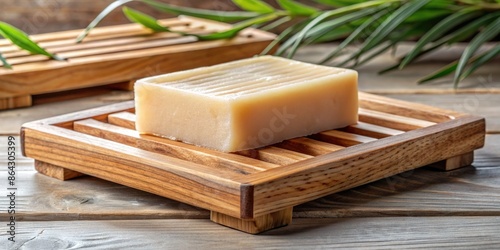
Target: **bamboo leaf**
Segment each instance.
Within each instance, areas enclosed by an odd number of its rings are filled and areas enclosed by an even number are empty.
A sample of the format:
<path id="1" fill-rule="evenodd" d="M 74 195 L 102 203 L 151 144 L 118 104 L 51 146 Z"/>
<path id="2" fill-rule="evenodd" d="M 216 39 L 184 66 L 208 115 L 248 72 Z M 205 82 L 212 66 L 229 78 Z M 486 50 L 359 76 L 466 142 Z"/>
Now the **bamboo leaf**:
<path id="1" fill-rule="evenodd" d="M 138 23 L 156 32 L 163 32 L 170 31 L 169 29 L 159 24 L 158 23 L 156 19 L 148 15 L 136 10 L 127 7 L 123 7 L 122 10 L 125 15 L 130 21 Z"/>
<path id="2" fill-rule="evenodd" d="M 334 19 L 326 21 L 317 25 L 316 27 L 312 28 L 306 36 L 307 37 L 317 37 L 331 30 L 335 29 L 353 21 L 358 20 L 364 17 L 369 16 L 379 11 L 379 8 L 368 8 L 350 13 Z M 293 55 L 295 51 L 291 54 Z"/>
<path id="3" fill-rule="evenodd" d="M 13 43 L 19 47 L 34 54 L 38 54 L 47 56 L 53 59 L 59 60 L 63 60 L 65 59 L 54 54 L 48 52 L 42 48 L 36 43 L 29 38 L 27 34 L 13 26 L 4 22 L 0 22 L 0 35 L 8 39 Z"/>
<path id="4" fill-rule="evenodd" d="M 496 20 L 487 26 L 479 34 L 474 37 L 464 51 L 458 63 L 457 69 L 455 73 L 454 82 L 454 86 L 457 87 L 461 76 L 464 69 L 467 64 L 467 62 L 472 55 L 486 42 L 492 39 L 497 36 L 500 32 L 500 18 L 497 18 Z"/>
<path id="5" fill-rule="evenodd" d="M 278 49 L 275 55 L 281 56 L 286 50 L 286 48 L 290 47 L 293 43 L 299 32 L 308 24 L 313 20 L 311 19 L 306 19 L 288 28 L 279 35 L 275 40 L 281 41 L 290 35 L 291 35 Z"/>
<path id="6" fill-rule="evenodd" d="M 496 12 L 497 13 L 492 13 L 478 18 L 470 22 L 464 26 L 432 43 L 432 46 L 421 51 L 408 63 L 410 63 L 424 55 L 429 53 L 441 47 L 445 44 L 451 44 L 462 41 L 468 38 L 475 33 L 476 33 L 479 28 L 487 24 L 492 20 L 500 16 L 500 13 Z M 386 68 L 379 72 L 379 74 L 383 74 L 398 68 L 400 63 L 397 63 L 396 65 Z"/>
<path id="7" fill-rule="evenodd" d="M 277 0 L 278 4 L 285 10 L 289 12 L 290 14 L 298 16 L 310 16 L 316 14 L 318 11 L 318 9 L 309 6 L 292 0 Z"/>
<path id="8" fill-rule="evenodd" d="M 383 16 L 387 14 L 386 11 L 380 11 L 374 15 L 364 22 L 359 26 L 345 39 L 336 47 L 336 49 L 329 53 L 323 60 L 318 63 L 323 64 L 329 61 L 335 57 L 340 54 L 340 52 L 357 39 L 372 26 Z"/>
<path id="9" fill-rule="evenodd" d="M 152 7 L 161 11 L 173 14 L 180 15 L 185 15 L 219 21 L 226 22 L 231 22 L 243 20 L 256 17 L 260 14 L 256 13 L 241 11 L 222 11 L 199 9 L 186 7 L 182 7 L 151 0 L 116 0 L 110 4 L 102 11 L 98 15 L 85 29 L 77 38 L 78 43 L 82 41 L 94 27 L 95 27 L 110 13 L 117 8 L 123 5 L 133 1 L 137 1 L 145 3 Z"/>
<path id="10" fill-rule="evenodd" d="M 365 1 L 359 0 L 316 0 L 316 2 L 326 5 L 334 7 L 342 7 L 346 6 L 360 3 Z"/>
<path id="11" fill-rule="evenodd" d="M 431 0 L 420 0 L 418 1 L 411 1 L 405 4 L 404 4 L 386 19 L 384 21 L 367 39 L 363 44 L 361 48 L 356 55 L 357 57 L 364 53 L 364 52 L 368 51 L 378 44 L 400 25 L 407 18 L 421 8 Z"/>
<path id="12" fill-rule="evenodd" d="M 413 49 L 406 55 L 402 61 L 399 66 L 400 69 L 404 68 L 409 63 L 420 53 L 424 46 L 445 34 L 450 30 L 470 19 L 479 15 L 481 13 L 477 11 L 476 12 L 477 8 L 466 8 L 466 9 L 451 15 L 441 21 L 434 26 L 425 34 L 421 37 L 415 45 Z"/>
<path id="13" fill-rule="evenodd" d="M 259 13 L 250 12 L 244 11 L 226 11 L 208 10 L 177 6 L 161 2 L 150 0 L 140 0 L 143 2 L 161 11 L 177 15 L 185 15 L 213 20 L 224 22 L 234 22 L 256 17 L 260 15 Z"/>
<path id="14" fill-rule="evenodd" d="M 293 19 L 289 16 L 285 16 L 277 20 L 262 27 L 259 29 L 266 31 L 273 29 Z"/>
<path id="15" fill-rule="evenodd" d="M 366 56 L 360 60 L 359 59 L 359 58 L 355 56 L 351 56 L 351 57 L 345 60 L 339 65 L 337 66 L 342 66 L 346 63 L 354 59 L 357 61 L 353 64 L 353 68 L 361 65 L 369 61 L 375 57 L 381 54 L 397 44 L 398 43 L 406 39 L 413 34 L 418 31 L 410 29 L 406 29 L 405 31 L 397 34 L 393 34 L 387 42 L 387 44 L 381 44 L 374 49 L 376 50 L 372 52 L 367 56 Z"/>
<path id="16" fill-rule="evenodd" d="M 481 54 L 474 62 L 470 63 L 471 64 L 469 68 L 461 75 L 461 79 L 459 80 L 462 80 L 466 78 L 471 74 L 474 72 L 481 66 L 487 62 L 500 55 L 500 45 L 496 45 L 495 47 Z"/>
<path id="17" fill-rule="evenodd" d="M 452 73 L 456 70 L 458 62 L 456 61 L 453 62 L 447 65 L 435 72 L 419 80 L 418 81 L 419 84 L 421 84 L 429 82 L 429 81 L 443 77 Z"/>
<path id="18" fill-rule="evenodd" d="M 107 6 L 104 10 L 100 12 L 96 18 L 80 33 L 76 40 L 77 43 L 80 43 L 88 34 L 92 29 L 96 26 L 111 12 L 115 9 L 127 3 L 134 1 L 135 0 L 116 0 Z"/>
<path id="19" fill-rule="evenodd" d="M 195 36 L 199 38 L 197 39 L 204 40 L 211 40 L 226 39 L 231 38 L 235 36 L 242 30 L 251 26 L 258 24 L 267 22 L 275 19 L 279 16 L 275 13 L 271 13 L 271 14 L 264 15 L 244 21 L 234 25 L 231 29 L 224 31 L 205 35 L 193 35 Z M 186 32 L 186 35 L 192 35 L 194 34 L 187 34 Z"/>
<path id="20" fill-rule="evenodd" d="M 283 40 L 288 36 L 291 34 L 297 33 L 297 32 L 311 20 L 307 19 L 292 25 L 287 28 L 278 35 L 259 55 L 263 55 L 267 54 L 272 50 Z M 280 50 L 276 51 L 276 55 L 280 55 Z"/>
<path id="21" fill-rule="evenodd" d="M 390 2 L 395 2 L 398 0 L 374 0 L 372 1 L 364 2 L 357 4 L 352 5 L 324 12 L 312 20 L 298 33 L 293 37 L 292 36 L 293 42 L 291 46 L 291 51 L 295 51 L 299 47 L 301 43 L 306 37 L 309 31 L 319 24 L 326 20 L 335 16 L 340 16 L 354 11 L 358 11 L 363 9 L 372 7 L 384 4 Z"/>
<path id="22" fill-rule="evenodd" d="M 3 56 L 0 52 L 0 60 L 2 63 L 2 67 L 10 69 L 12 69 L 12 67 Z"/>
<path id="23" fill-rule="evenodd" d="M 323 34 L 320 36 L 315 38 L 313 42 L 317 43 L 332 42 L 330 41 L 341 39 L 346 37 L 353 32 L 353 28 L 352 26 L 348 26 L 346 25 L 327 32 L 328 33 Z"/>
<path id="24" fill-rule="evenodd" d="M 270 13 L 276 11 L 273 7 L 266 3 L 260 0 L 232 0 L 232 2 L 242 9 L 247 11 L 261 13 L 265 14 Z"/>

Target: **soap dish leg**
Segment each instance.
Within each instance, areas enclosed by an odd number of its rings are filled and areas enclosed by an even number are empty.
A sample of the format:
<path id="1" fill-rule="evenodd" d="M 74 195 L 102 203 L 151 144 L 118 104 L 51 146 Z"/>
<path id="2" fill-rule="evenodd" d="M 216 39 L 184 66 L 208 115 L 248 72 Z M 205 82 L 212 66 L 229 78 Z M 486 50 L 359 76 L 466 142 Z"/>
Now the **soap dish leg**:
<path id="1" fill-rule="evenodd" d="M 220 213 L 219 212 L 211 211 L 211 216 L 210 218 L 213 222 L 251 234 L 258 234 L 265 231 L 276 228 L 285 226 L 291 223 L 292 217 L 293 207 L 288 208 L 264 215 L 251 219 L 243 219 L 237 218 Z"/>
<path id="2" fill-rule="evenodd" d="M 56 179 L 63 180 L 63 181 L 75 178 L 81 176 L 85 175 L 85 174 L 75 171 L 71 170 L 61 167 L 48 163 L 41 161 L 35 160 L 35 168 L 38 172 L 42 174 Z"/>
<path id="3" fill-rule="evenodd" d="M 472 151 L 467 153 L 452 157 L 442 161 L 440 161 L 430 165 L 431 167 L 442 170 L 447 171 L 449 171 L 464 167 L 469 166 L 472 164 L 474 157 L 474 152 Z"/>

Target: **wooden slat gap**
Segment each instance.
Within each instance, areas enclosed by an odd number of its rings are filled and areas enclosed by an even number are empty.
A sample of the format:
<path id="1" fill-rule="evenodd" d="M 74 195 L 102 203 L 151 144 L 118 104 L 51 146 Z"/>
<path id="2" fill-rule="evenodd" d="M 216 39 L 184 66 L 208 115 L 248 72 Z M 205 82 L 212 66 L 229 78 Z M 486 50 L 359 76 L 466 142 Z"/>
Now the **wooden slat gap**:
<path id="1" fill-rule="evenodd" d="M 226 153 L 219 152 L 198 147 L 160 137 L 147 135 L 140 135 L 137 131 L 121 127 L 111 124 L 96 121 L 91 119 L 79 121 L 74 123 L 75 131 L 81 132 L 134 147 L 152 152 L 157 153 L 211 167 L 245 175 L 276 167 L 276 165 L 274 165 L 248 158 Z"/>

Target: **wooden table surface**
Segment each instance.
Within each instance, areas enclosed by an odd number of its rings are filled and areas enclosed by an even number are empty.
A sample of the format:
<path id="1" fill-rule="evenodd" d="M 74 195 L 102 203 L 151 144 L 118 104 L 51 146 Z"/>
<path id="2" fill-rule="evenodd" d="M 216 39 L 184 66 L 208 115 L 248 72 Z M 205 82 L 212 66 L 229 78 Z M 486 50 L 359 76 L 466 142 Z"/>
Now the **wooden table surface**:
<path id="1" fill-rule="evenodd" d="M 401 99 L 483 116 L 487 122 L 486 146 L 477 151 L 472 166 L 448 172 L 422 168 L 383 179 L 373 183 L 318 199 L 295 207 L 292 225 L 256 235 L 250 235 L 218 225 L 210 221 L 208 211 L 92 177 L 86 176 L 65 182 L 55 180 L 37 173 L 34 168 L 32 159 L 21 157 L 19 144 L 16 161 L 16 243 L 9 242 L 6 224 L 10 218 L 7 212 L 10 201 L 7 196 L 7 143 L 9 134 L 19 143 L 19 126 L 24 122 L 131 99 L 133 95 L 129 92 L 93 89 L 93 95 L 83 96 L 77 92 L 68 94 L 68 98 L 53 103 L 53 95 L 37 97 L 33 107 L 0 112 L 0 221 L 0 243 L 8 249 L 64 249 L 68 248 L 109 249 L 183 249 L 200 246 L 204 249 L 236 248 L 240 249 L 263 248 L 309 249 L 314 248 L 412 248 L 495 249 L 500 245 L 500 84 L 499 61 L 494 62 L 463 83 L 460 90 L 454 91 L 448 80 L 437 84 L 420 86 L 415 83 L 417 78 L 445 64 L 445 59 L 456 56 L 460 48 L 451 48 L 408 68 L 407 70 L 381 76 L 376 71 L 394 63 L 394 58 L 388 54 L 359 69 L 361 90 Z M 331 45 L 316 45 L 302 50 L 297 59 L 315 62 Z"/>

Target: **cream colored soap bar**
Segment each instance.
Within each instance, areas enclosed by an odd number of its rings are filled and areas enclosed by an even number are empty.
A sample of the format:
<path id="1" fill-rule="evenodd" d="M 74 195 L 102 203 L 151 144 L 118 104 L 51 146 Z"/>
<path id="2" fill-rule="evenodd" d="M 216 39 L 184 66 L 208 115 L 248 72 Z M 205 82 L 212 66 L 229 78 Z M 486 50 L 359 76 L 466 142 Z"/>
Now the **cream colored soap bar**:
<path id="1" fill-rule="evenodd" d="M 135 83 L 135 99 L 137 120 L 136 129 L 141 133 L 153 134 L 221 151 L 230 152 L 265 146 L 288 139 L 312 134 L 323 131 L 346 126 L 357 122 L 358 101 L 357 92 L 357 72 L 353 70 L 320 66 L 272 56 L 264 56 L 142 79 Z"/>

